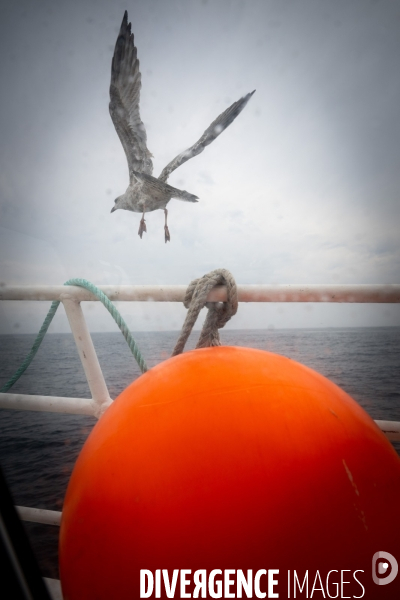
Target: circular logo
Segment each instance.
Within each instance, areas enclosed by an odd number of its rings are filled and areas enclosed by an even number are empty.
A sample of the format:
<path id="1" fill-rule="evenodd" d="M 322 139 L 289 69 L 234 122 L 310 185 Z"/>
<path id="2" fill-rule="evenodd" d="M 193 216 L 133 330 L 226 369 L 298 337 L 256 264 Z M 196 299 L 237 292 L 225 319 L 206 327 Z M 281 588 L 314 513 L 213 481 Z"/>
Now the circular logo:
<path id="1" fill-rule="evenodd" d="M 372 577 L 375 584 L 380 585 L 386 585 L 390 583 L 394 580 L 398 573 L 398 565 L 397 561 L 393 555 L 387 552 L 381 551 L 375 553 L 372 560 Z"/>

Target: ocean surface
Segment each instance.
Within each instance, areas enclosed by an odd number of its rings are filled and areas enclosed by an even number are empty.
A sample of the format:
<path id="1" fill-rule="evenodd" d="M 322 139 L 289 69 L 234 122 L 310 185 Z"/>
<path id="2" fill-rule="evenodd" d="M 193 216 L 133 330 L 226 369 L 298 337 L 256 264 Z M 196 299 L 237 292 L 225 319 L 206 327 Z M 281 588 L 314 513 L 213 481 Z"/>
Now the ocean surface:
<path id="1" fill-rule="evenodd" d="M 221 331 L 222 344 L 258 348 L 281 354 L 315 369 L 344 389 L 375 419 L 400 421 L 400 327 L 387 328 L 366 328 Z M 17 505 L 56 510 L 61 510 L 68 481 L 78 454 L 96 420 L 92 417 L 47 413 L 16 411 L 0 409 L 0 462 Z M 89 390 L 71 334 L 48 334 L 30 367 L 9 392 L 18 393 L 90 398 Z M 111 396 L 115 398 L 140 372 L 121 334 L 117 333 L 94 333 L 93 339 Z M 44 577 L 58 578 L 58 555 L 57 551 L 58 527 L 24 522 Z M 18 367 L 33 344 L 35 335 L 0 336 L 0 386 L 4 384 Z M 169 357 L 179 332 L 140 333 L 134 336 L 149 367 L 153 366 Z M 194 347 L 198 335 L 195 331 L 187 345 L 187 350 Z M 395 444 L 396 451 L 400 452 L 400 444 Z"/>

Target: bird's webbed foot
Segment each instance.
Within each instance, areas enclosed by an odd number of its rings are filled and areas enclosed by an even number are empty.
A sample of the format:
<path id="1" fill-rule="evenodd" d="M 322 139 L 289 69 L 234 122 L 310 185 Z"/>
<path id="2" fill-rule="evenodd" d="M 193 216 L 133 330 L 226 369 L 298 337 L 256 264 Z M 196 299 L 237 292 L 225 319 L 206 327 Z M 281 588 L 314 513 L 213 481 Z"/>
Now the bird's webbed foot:
<path id="1" fill-rule="evenodd" d="M 138 234 L 142 240 L 142 236 L 144 232 L 147 232 L 147 230 L 145 221 L 144 216 L 143 216 L 140 222 L 138 233 Z"/>

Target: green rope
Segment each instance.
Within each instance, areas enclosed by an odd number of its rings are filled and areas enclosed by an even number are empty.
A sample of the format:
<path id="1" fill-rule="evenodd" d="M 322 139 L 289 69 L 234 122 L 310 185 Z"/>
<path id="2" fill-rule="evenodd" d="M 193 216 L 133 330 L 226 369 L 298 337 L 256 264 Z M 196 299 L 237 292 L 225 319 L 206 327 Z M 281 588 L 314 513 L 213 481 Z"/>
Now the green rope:
<path id="1" fill-rule="evenodd" d="M 93 284 L 83 279 L 70 279 L 63 285 L 72 285 L 82 287 L 94 294 L 102 303 L 111 315 L 124 336 L 133 355 L 143 373 L 148 370 L 147 366 L 134 339 L 129 330 L 127 325 L 117 309 L 102 291 Z M 0 390 L 3 393 L 8 391 L 21 376 L 28 367 L 36 354 L 55 314 L 61 301 L 53 301 L 46 317 L 31 349 L 24 361 L 9 381 L 6 382 Z"/>
<path id="2" fill-rule="evenodd" d="M 73 285 L 85 288 L 96 296 L 102 303 L 111 315 L 118 326 L 127 342 L 130 349 L 140 368 L 143 374 L 148 370 L 147 366 L 133 337 L 130 332 L 128 327 L 118 310 L 103 292 L 93 284 L 84 279 L 70 279 L 63 285 Z"/>
<path id="3" fill-rule="evenodd" d="M 0 392 L 4 392 L 8 391 L 21 376 L 28 367 L 32 361 L 37 352 L 60 303 L 60 301 L 53 301 L 45 319 L 38 334 L 32 347 L 29 353 L 19 368 L 11 378 L 0 390 Z"/>

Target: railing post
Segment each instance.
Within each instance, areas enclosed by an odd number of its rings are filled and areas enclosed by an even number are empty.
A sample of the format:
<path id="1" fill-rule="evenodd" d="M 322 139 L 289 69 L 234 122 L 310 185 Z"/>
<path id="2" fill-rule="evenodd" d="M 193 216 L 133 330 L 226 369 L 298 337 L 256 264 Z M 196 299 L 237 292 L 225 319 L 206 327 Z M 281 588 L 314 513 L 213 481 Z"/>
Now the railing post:
<path id="1" fill-rule="evenodd" d="M 95 415 L 99 418 L 112 402 L 108 390 L 88 328 L 83 313 L 80 302 L 73 299 L 68 293 L 60 295 L 60 298 L 64 306 L 67 316 L 84 370 L 94 403 L 96 404 Z"/>

